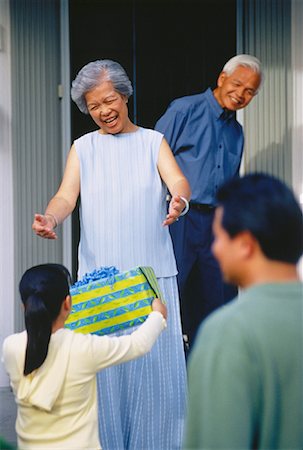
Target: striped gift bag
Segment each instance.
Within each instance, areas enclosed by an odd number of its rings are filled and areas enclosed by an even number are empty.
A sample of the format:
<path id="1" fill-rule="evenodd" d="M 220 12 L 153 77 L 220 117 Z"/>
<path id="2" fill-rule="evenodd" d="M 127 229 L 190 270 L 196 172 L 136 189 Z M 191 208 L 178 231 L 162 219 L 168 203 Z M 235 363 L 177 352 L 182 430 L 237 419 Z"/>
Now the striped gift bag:
<path id="1" fill-rule="evenodd" d="M 152 267 L 141 267 L 141 266 L 119 273 L 115 267 L 106 268 L 102 268 L 89 274 L 85 274 L 83 279 L 71 286 L 70 291 L 72 299 L 72 311 L 65 323 L 65 327 L 76 332 L 104 335 L 142 324 L 152 310 L 151 305 L 152 301 L 156 297 L 163 299 L 155 274 Z"/>

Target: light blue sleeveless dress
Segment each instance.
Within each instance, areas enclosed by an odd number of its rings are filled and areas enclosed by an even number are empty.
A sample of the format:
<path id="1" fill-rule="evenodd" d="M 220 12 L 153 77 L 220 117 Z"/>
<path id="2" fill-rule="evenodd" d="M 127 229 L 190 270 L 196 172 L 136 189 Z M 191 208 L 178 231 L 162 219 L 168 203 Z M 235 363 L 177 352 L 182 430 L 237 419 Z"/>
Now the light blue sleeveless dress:
<path id="1" fill-rule="evenodd" d="M 81 195 L 80 208 L 81 237 L 79 247 L 79 277 L 101 266 L 115 266 L 122 271 L 141 265 L 153 266 L 168 307 L 168 325 L 148 355 L 133 361 L 101 371 L 98 375 L 99 429 L 102 450 L 164 450 L 179 449 L 182 443 L 186 398 L 186 369 L 181 328 L 178 293 L 176 281 L 176 265 L 169 230 L 161 225 L 166 215 L 166 187 L 161 180 L 157 167 L 158 154 L 163 135 L 153 130 L 139 128 L 136 132 L 113 135 L 104 135 L 96 131 L 85 135 L 75 141 L 75 146 L 80 162 Z M 120 336 L 130 331 L 116 333 Z"/>

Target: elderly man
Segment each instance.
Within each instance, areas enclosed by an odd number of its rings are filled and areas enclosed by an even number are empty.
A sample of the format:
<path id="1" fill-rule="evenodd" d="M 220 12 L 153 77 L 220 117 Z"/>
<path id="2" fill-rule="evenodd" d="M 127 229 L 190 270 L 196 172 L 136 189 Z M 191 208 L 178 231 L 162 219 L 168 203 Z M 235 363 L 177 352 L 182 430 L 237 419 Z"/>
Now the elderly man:
<path id="1" fill-rule="evenodd" d="M 213 252 L 219 263 L 225 280 L 239 285 L 242 289 L 238 298 L 214 312 L 203 321 L 189 358 L 189 404 L 184 449 L 234 449 L 303 449 L 303 286 L 296 267 L 303 250 L 303 228 L 302 211 L 292 192 L 284 183 L 269 175 L 252 174 L 229 182 L 218 191 L 218 205 L 213 226 L 214 234 Z"/>
<path id="2" fill-rule="evenodd" d="M 157 122 L 155 128 L 163 133 L 173 151 L 179 165 L 191 185 L 192 194 L 189 212 L 170 227 L 178 268 L 178 283 L 180 294 L 183 331 L 192 343 L 200 321 L 216 308 L 230 300 L 237 294 L 237 288 L 224 283 L 217 263 L 211 254 L 212 234 L 212 224 L 216 203 L 215 196 L 219 186 L 228 179 L 238 176 L 244 144 L 243 131 L 235 116 L 236 111 L 245 108 L 258 92 L 262 81 L 261 63 L 256 57 L 249 55 L 237 55 L 229 60 L 225 65 L 217 80 L 217 86 L 213 91 L 209 88 L 203 93 L 181 98 L 172 102 L 165 113 Z"/>

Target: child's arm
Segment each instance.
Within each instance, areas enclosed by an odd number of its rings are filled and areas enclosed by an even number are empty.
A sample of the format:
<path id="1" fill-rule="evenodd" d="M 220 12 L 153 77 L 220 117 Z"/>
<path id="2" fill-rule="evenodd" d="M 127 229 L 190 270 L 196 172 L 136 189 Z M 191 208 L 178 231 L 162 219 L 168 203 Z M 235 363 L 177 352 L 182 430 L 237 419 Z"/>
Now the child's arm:
<path id="1" fill-rule="evenodd" d="M 90 335 L 89 343 L 92 349 L 92 363 L 97 371 L 107 367 L 131 360 L 142 356 L 150 351 L 156 340 L 161 333 L 166 327 L 166 316 L 167 312 L 166 307 L 159 299 L 155 299 L 152 304 L 153 311 L 149 315 L 145 322 L 131 334 L 118 337 L 105 336 L 99 337 L 94 335 Z"/>

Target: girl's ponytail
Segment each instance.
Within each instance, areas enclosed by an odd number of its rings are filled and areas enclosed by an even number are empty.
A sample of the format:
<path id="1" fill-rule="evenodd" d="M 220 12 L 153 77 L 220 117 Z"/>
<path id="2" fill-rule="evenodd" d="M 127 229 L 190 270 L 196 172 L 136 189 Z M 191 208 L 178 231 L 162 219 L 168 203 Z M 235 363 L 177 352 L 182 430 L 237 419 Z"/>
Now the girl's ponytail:
<path id="1" fill-rule="evenodd" d="M 43 301 L 40 294 L 36 293 L 28 297 L 25 306 L 25 324 L 27 332 L 27 344 L 24 369 L 24 375 L 28 375 L 31 372 L 41 366 L 47 356 L 52 327 L 52 321 Z"/>
<path id="2" fill-rule="evenodd" d="M 21 297 L 25 310 L 25 323 L 27 334 L 27 343 L 24 368 L 24 375 L 28 375 L 33 371 L 41 366 L 47 357 L 49 343 L 51 336 L 53 323 L 59 316 L 62 304 L 69 292 L 70 281 L 71 281 L 69 272 L 64 266 L 57 264 L 42 264 L 31 268 L 26 271 L 21 279 L 19 286 Z"/>

